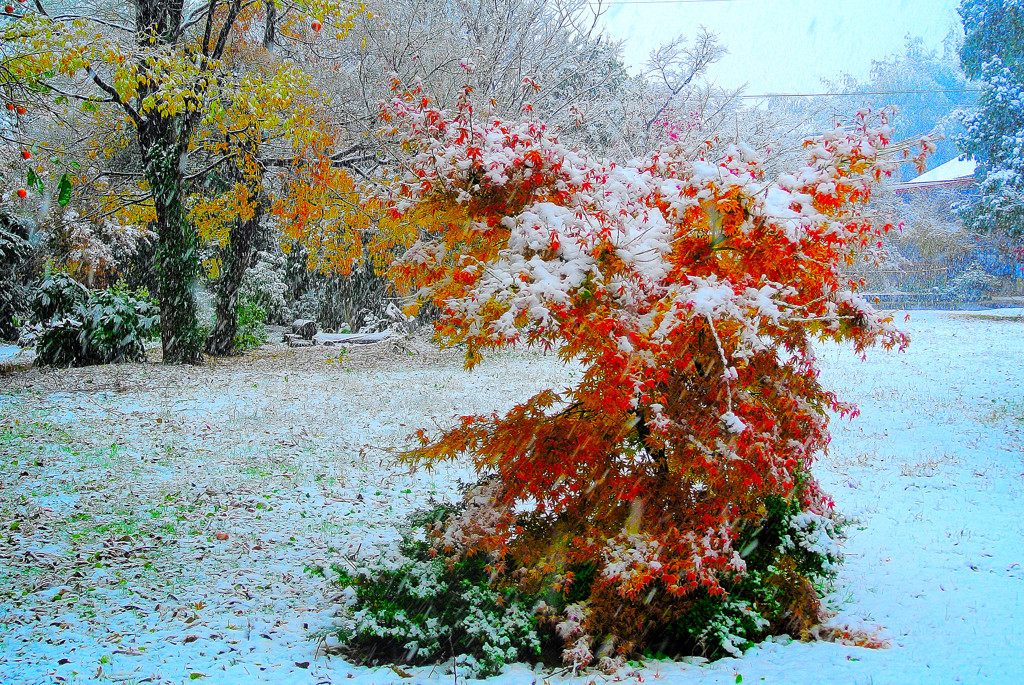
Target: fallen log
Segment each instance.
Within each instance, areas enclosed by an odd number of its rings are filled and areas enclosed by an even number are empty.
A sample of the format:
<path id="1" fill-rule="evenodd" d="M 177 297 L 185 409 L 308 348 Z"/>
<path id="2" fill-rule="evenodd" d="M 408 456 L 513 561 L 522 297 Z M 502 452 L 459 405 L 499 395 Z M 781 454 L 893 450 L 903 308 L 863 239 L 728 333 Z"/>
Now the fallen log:
<path id="1" fill-rule="evenodd" d="M 314 339 L 317 343 L 325 345 L 350 344 L 368 344 L 381 342 L 389 337 L 388 332 L 380 332 L 378 333 L 319 333 L 315 335 Z"/>

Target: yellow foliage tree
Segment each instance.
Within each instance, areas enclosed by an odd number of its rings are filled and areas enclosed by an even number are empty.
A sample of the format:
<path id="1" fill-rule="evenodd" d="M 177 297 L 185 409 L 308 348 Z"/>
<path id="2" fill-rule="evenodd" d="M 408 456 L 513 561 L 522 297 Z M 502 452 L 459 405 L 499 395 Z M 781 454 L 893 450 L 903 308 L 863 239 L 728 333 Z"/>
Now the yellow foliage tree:
<path id="1" fill-rule="evenodd" d="M 90 127 L 86 136 L 91 143 L 83 161 L 96 161 L 73 178 L 65 176 L 68 184 L 93 184 L 100 190 L 118 188 L 121 171 L 114 166 L 133 142 L 139 168 L 128 172 L 135 186 L 127 202 L 115 201 L 113 192 L 107 193 L 108 201 L 125 221 L 148 224 L 157 235 L 163 353 L 165 362 L 197 362 L 204 342 L 198 332 L 194 286 L 198 273 L 198 237 L 188 215 L 189 186 L 222 164 L 229 165 L 234 199 L 222 199 L 219 227 L 209 220 L 213 213 L 201 208 L 193 214 L 205 234 L 212 237 L 237 221 L 250 222 L 258 215 L 255 189 L 262 184 L 261 150 L 270 139 L 291 137 L 293 147 L 305 148 L 321 135 L 308 113 L 295 115 L 293 104 L 304 95 L 315 100 L 299 69 L 275 62 L 269 50 L 279 40 L 311 42 L 328 33 L 340 40 L 364 7 L 358 2 L 325 0 L 255 3 L 211 0 L 191 7 L 167 0 L 137 0 L 128 12 L 116 2 L 89 13 L 56 15 L 44 2 L 19 6 L 17 19 L 0 27 L 0 39 L 6 47 L 1 67 L 13 102 L 15 93 L 40 115 L 66 115 L 65 124 Z M 26 153 L 32 147 L 59 161 L 67 146 L 39 136 L 46 131 L 26 125 L 16 131 Z M 267 61 L 257 69 L 238 70 L 231 57 L 260 52 Z M 259 47 L 249 38 L 258 24 L 264 28 Z"/>

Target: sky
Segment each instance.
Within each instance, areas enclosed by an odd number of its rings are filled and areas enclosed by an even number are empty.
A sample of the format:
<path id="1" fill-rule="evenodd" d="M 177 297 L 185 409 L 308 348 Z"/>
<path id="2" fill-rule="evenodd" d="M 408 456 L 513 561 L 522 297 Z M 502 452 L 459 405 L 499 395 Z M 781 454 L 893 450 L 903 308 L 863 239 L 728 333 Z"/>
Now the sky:
<path id="1" fill-rule="evenodd" d="M 603 0 L 608 8 L 604 23 L 612 38 L 626 41 L 624 55 L 630 67 L 641 67 L 651 49 L 681 33 L 692 37 L 701 23 L 718 34 L 730 53 L 711 68 L 710 76 L 722 87 L 736 87 L 748 82 L 747 94 L 774 92 L 822 92 L 821 77 L 832 78 L 845 71 L 864 81 L 869 73 L 872 61 L 903 51 L 906 34 L 923 36 L 926 46 L 938 48 L 951 27 L 959 25 L 956 0 L 621 0 Z"/>

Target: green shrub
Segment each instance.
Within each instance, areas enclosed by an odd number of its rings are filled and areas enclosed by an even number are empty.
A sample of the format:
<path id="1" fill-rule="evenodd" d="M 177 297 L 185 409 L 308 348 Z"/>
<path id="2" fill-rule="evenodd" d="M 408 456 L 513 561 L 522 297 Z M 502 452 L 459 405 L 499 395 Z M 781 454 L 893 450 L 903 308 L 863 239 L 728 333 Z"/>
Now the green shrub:
<path id="1" fill-rule="evenodd" d="M 841 524 L 830 518 L 800 510 L 799 502 L 770 496 L 764 501 L 765 515 L 760 526 L 746 535 L 737 545 L 747 564 L 746 573 L 726 586 L 727 595 L 714 597 L 701 593 L 683 617 L 667 626 L 659 651 L 672 655 L 698 654 L 710 658 L 739 655 L 758 641 L 772 634 L 787 633 L 797 638 L 806 637 L 807 631 L 824 618 L 819 609 L 818 599 L 832 584 L 843 560 L 837 541 L 843 537 Z"/>
<path id="2" fill-rule="evenodd" d="M 257 348 L 266 343 L 269 337 L 268 331 L 265 325 L 267 318 L 267 311 L 255 300 L 243 295 L 239 300 L 237 311 L 237 328 L 235 338 L 235 350 L 242 351 Z"/>
<path id="3" fill-rule="evenodd" d="M 65 274 L 54 274 L 44 282 L 35 296 L 33 304 L 33 318 L 42 324 L 42 330 L 36 341 L 36 363 L 40 365 L 65 367 L 124 362 L 141 361 L 145 359 L 144 343 L 159 334 L 159 310 L 148 298 L 148 294 L 143 290 L 132 293 L 120 286 L 104 291 L 89 291 Z"/>
<path id="4" fill-rule="evenodd" d="M 335 627 L 346 655 L 362 663 L 399 663 L 416 665 L 453 659 L 459 674 L 468 677 L 483 677 L 499 673 L 504 664 L 538 657 L 542 645 L 533 614 L 536 598 L 522 597 L 513 589 L 491 585 L 493 576 L 487 559 L 480 555 L 452 561 L 439 554 L 426 542 L 413 540 L 415 527 L 437 521 L 436 512 L 452 511 L 450 507 L 436 507 L 430 511 L 418 513 L 409 519 L 415 525 L 406 529 L 402 546 L 403 559 L 369 562 L 354 572 L 339 565 L 332 565 L 328 575 L 347 590 L 348 606 Z"/>
<path id="5" fill-rule="evenodd" d="M 18 340 L 19 330 L 27 315 L 28 290 L 25 272 L 31 253 L 31 245 L 28 239 L 28 229 L 0 211 L 0 340 Z"/>
<path id="6" fill-rule="evenodd" d="M 740 657 L 744 651 L 755 644 L 758 639 L 766 636 L 770 624 L 750 603 L 732 596 L 724 598 L 714 597 L 702 593 L 683 618 L 669 625 L 665 632 L 662 644 L 655 645 L 662 654 L 683 655 L 696 653 L 711 658 L 730 656 Z"/>
<path id="7" fill-rule="evenodd" d="M 265 321 L 273 323 L 290 323 L 292 319 L 288 318 L 286 302 L 287 285 L 284 279 L 285 256 L 281 251 L 279 246 L 272 251 L 259 251 L 256 256 L 254 265 L 245 272 L 241 285 L 240 297 L 255 303 L 266 312 Z"/>
<path id="8" fill-rule="evenodd" d="M 367 562 L 356 568 L 334 564 L 325 574 L 345 588 L 348 602 L 336 628 L 344 654 L 363 663 L 426 664 L 455 658 L 461 674 L 483 676 L 498 673 L 506 662 L 536 659 L 541 653 L 552 666 L 558 657 L 573 667 L 595 662 L 608 670 L 642 654 L 676 657 L 698 655 L 713 659 L 738 655 L 768 635 L 786 633 L 798 638 L 822 620 L 818 599 L 837 574 L 842 555 L 836 543 L 842 533 L 835 520 L 800 509 L 799 499 L 767 498 L 761 524 L 738 541 L 747 565 L 746 572 L 727 585 L 725 595 L 713 595 L 701 590 L 682 598 L 668 623 L 647 626 L 631 650 L 614 652 L 617 641 L 601 638 L 600 625 L 592 625 L 593 612 L 608 599 L 599 597 L 595 567 L 581 566 L 538 589 L 536 596 L 525 596 L 502 579 L 516 574 L 481 554 L 452 559 L 426 541 L 452 517 L 464 514 L 465 506 L 437 506 L 410 516 L 403 530 L 402 559 Z M 624 599 L 620 611 L 633 610 Z M 658 592 L 660 603 L 667 595 Z"/>
<path id="9" fill-rule="evenodd" d="M 89 290 L 83 285 L 65 273 L 57 272 L 51 274 L 45 279 L 34 293 L 31 304 L 31 322 L 41 324 L 47 324 L 54 319 L 68 316 L 78 308 L 86 305 L 89 299 Z"/>

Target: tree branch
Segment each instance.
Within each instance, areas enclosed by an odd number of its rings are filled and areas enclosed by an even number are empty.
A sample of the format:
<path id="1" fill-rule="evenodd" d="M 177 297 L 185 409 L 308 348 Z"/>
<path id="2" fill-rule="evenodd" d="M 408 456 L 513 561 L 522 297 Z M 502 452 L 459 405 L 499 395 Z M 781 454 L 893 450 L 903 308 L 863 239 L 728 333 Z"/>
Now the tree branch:
<path id="1" fill-rule="evenodd" d="M 203 20 L 204 14 L 204 9 L 202 5 L 192 11 L 191 15 L 182 22 L 179 32 L 182 35 L 198 23 Z"/>
<path id="2" fill-rule="evenodd" d="M 121 106 L 137 127 L 141 127 L 142 123 L 142 119 L 137 110 L 128 103 L 123 100 L 118 92 L 112 87 L 105 83 L 99 75 L 89 66 L 87 70 L 88 75 L 99 88 L 110 96 L 111 100 Z"/>
<path id="3" fill-rule="evenodd" d="M 183 177 L 182 181 L 190 181 L 200 177 L 206 174 L 224 162 L 234 157 L 234 153 L 226 155 L 219 158 L 209 165 L 201 170 Z"/>
<path id="4" fill-rule="evenodd" d="M 86 20 L 98 24 L 130 33 L 134 33 L 134 28 L 100 19 L 94 16 L 75 14 L 65 14 L 50 17 L 52 21 L 75 20 Z"/>
<path id="5" fill-rule="evenodd" d="M 109 103 L 116 102 L 113 98 L 97 99 L 93 97 L 85 96 L 63 90 L 51 84 L 47 84 L 47 88 L 52 91 L 64 96 L 85 102 L 100 103 Z"/>
<path id="6" fill-rule="evenodd" d="M 220 59 L 223 54 L 231 29 L 241 9 L 241 0 L 232 0 L 228 10 L 228 16 L 226 17 L 219 34 L 217 43 L 210 56 L 214 59 Z"/>
<path id="7" fill-rule="evenodd" d="M 206 16 L 206 21 L 202 46 L 202 51 L 205 56 L 209 56 L 210 52 L 209 46 L 212 30 L 213 15 L 214 15 L 217 4 L 217 0 L 211 0 Z"/>

